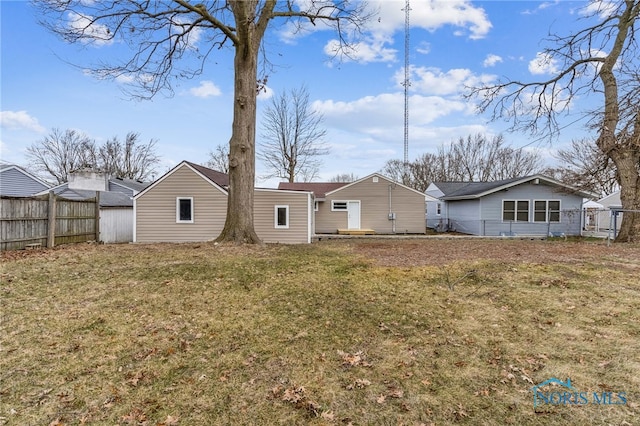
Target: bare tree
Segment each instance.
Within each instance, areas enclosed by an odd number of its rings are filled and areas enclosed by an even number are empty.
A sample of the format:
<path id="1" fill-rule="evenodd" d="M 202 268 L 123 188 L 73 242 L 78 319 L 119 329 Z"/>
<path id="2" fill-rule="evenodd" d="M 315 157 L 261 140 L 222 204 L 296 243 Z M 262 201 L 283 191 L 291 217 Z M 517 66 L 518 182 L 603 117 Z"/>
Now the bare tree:
<path id="1" fill-rule="evenodd" d="M 512 178 L 529 175 L 540 171 L 541 167 L 539 157 L 532 153 L 506 146 L 504 138 L 500 135 L 494 137 L 490 139 L 480 133 L 466 138 L 460 138 L 449 145 L 440 146 L 436 154 L 426 153 L 408 164 L 407 173 L 403 173 L 405 169 L 403 161 L 397 160 L 391 160 L 386 163 L 383 169 L 383 173 L 395 180 L 399 181 L 408 186 L 424 192 L 429 184 L 436 181 L 466 181 L 485 182 Z"/>
<path id="2" fill-rule="evenodd" d="M 69 174 L 81 168 L 90 168 L 108 173 L 113 176 L 134 179 L 145 180 L 154 172 L 154 168 L 159 162 L 159 157 L 155 151 L 156 141 L 152 140 L 146 144 L 138 144 L 139 134 L 131 132 L 127 134 L 125 141 L 121 143 L 116 136 L 100 145 L 83 134 L 69 129 L 63 132 L 58 129 L 53 129 L 50 134 L 41 141 L 37 141 L 27 148 L 27 155 L 34 170 L 38 170 L 55 178 L 58 184 L 68 181 Z"/>
<path id="3" fill-rule="evenodd" d="M 618 186 L 615 166 L 610 158 L 605 155 L 597 146 L 593 140 L 585 139 L 573 140 L 569 148 L 558 150 L 555 156 L 560 162 L 558 166 L 554 168 L 546 169 L 544 173 L 582 190 L 605 196 L 610 194 L 617 190 Z"/>
<path id="4" fill-rule="evenodd" d="M 260 242 L 253 225 L 253 204 L 255 165 L 256 98 L 266 79 L 266 75 L 258 76 L 259 52 L 264 52 L 262 41 L 269 25 L 275 20 L 301 28 L 303 24 L 331 26 L 338 32 L 339 52 L 348 53 L 348 43 L 354 40 L 364 21 L 369 18 L 365 2 L 352 2 L 347 0 L 302 2 L 267 0 L 216 0 L 205 2 L 182 0 L 135 1 L 131 0 L 92 1 L 80 0 L 39 0 L 44 25 L 68 42 L 107 44 L 114 41 L 124 41 L 118 46 L 119 54 L 125 46 L 131 48 L 129 57 L 121 61 L 93 66 L 93 73 L 100 78 L 129 77 L 133 83 L 131 94 L 141 98 L 149 98 L 163 91 L 171 93 L 174 80 L 178 78 L 189 78 L 201 74 L 212 53 L 228 45 L 234 50 L 234 94 L 232 134 L 229 144 L 229 172 L 230 186 L 225 225 L 217 241 Z M 181 60 L 187 57 L 195 59 L 196 65 L 191 67 Z"/>
<path id="5" fill-rule="evenodd" d="M 215 149 L 209 152 L 209 158 L 205 165 L 205 166 L 224 173 L 229 174 L 229 150 L 228 145 L 224 145 L 218 144 Z"/>
<path id="6" fill-rule="evenodd" d="M 328 148 L 325 143 L 326 130 L 322 127 L 323 115 L 311 107 L 308 90 L 304 87 L 272 97 L 270 105 L 266 108 L 262 125 L 261 141 L 259 147 L 258 158 L 264 162 L 270 171 L 266 177 L 284 178 L 289 182 L 300 180 L 308 182 L 317 177 L 321 163 L 320 157 L 329 153 Z"/>
<path id="7" fill-rule="evenodd" d="M 329 179 L 329 182 L 333 182 L 337 183 L 344 182 L 348 183 L 351 182 L 358 180 L 358 176 L 353 173 L 342 173 L 334 176 Z"/>
<path id="8" fill-rule="evenodd" d="M 67 182 L 70 173 L 82 167 L 95 165 L 95 142 L 90 139 L 85 135 L 74 130 L 70 130 L 62 131 L 56 128 L 54 129 L 43 139 L 32 144 L 26 149 L 26 155 L 32 168 L 42 172 L 54 178 L 58 184 Z"/>
<path id="9" fill-rule="evenodd" d="M 596 145 L 615 164 L 621 191 L 622 208 L 628 210 L 624 215 L 617 241 L 640 241 L 640 102 L 640 53 L 636 36 L 639 29 L 640 0 L 617 0 L 609 2 L 595 2 L 587 4 L 584 15 L 585 27 L 568 36 L 552 35 L 547 41 L 552 45 L 539 56 L 559 70 L 543 81 L 523 82 L 509 79 L 471 89 L 469 95 L 480 100 L 479 108 L 481 112 L 489 112 L 493 119 L 506 118 L 512 121 L 512 130 L 525 130 L 537 135 L 557 136 L 561 128 L 559 117 L 580 103 L 585 104 L 584 98 L 593 93 L 602 95 L 602 106 L 596 110 L 582 109 L 583 116 L 589 118 L 590 127 L 595 133 Z"/>
<path id="10" fill-rule="evenodd" d="M 156 152 L 156 147 L 157 141 L 152 139 L 146 144 L 139 143 L 139 133 L 129 132 L 122 143 L 117 137 L 114 137 L 98 148 L 98 159 L 95 164 L 97 168 L 111 175 L 123 178 L 142 180 L 146 180 L 154 173 L 156 165 L 160 162 L 160 158 Z"/>

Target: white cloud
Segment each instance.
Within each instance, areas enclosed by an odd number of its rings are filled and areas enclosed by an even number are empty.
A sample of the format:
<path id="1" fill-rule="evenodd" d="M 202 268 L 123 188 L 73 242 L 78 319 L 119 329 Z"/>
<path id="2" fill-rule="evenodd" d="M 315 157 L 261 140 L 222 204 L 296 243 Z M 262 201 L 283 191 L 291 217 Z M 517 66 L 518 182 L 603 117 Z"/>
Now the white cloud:
<path id="1" fill-rule="evenodd" d="M 189 92 L 193 95 L 197 97 L 204 98 L 221 95 L 221 91 L 213 82 L 204 80 L 206 81 L 201 81 L 199 86 L 190 89 Z"/>
<path id="2" fill-rule="evenodd" d="M 411 67 L 410 71 L 411 89 L 416 92 L 425 95 L 450 96 L 458 96 L 465 91 L 465 87 L 478 86 L 488 83 L 495 79 L 493 75 L 483 74 L 479 75 L 468 69 L 452 69 L 444 72 L 438 68 L 432 67 Z M 404 70 L 400 69 L 393 78 L 399 88 L 404 80 Z"/>
<path id="3" fill-rule="evenodd" d="M 412 0 L 410 7 L 410 24 L 412 28 L 421 28 L 430 31 L 434 31 L 444 26 L 450 25 L 458 28 L 456 32 L 461 35 L 467 35 L 472 39 L 477 39 L 485 37 L 492 25 L 483 9 L 474 5 L 469 0 L 449 0 L 445 1 L 435 0 Z M 405 22 L 404 2 L 383 0 L 370 1 L 371 6 L 379 11 L 379 20 L 370 22 L 367 29 L 373 33 L 379 33 L 391 34 L 397 31 L 403 31 Z"/>
<path id="4" fill-rule="evenodd" d="M 13 130 L 27 130 L 42 133 L 47 130 L 39 124 L 37 118 L 31 116 L 25 111 L 0 111 L 0 123 L 2 128 Z"/>
<path id="5" fill-rule="evenodd" d="M 503 58 L 498 55 L 492 54 L 487 55 L 487 56 L 483 62 L 483 67 L 492 67 L 496 65 L 498 63 L 503 62 Z"/>
<path id="6" fill-rule="evenodd" d="M 397 50 L 385 47 L 385 44 L 390 40 L 376 39 L 365 40 L 351 45 L 345 50 L 346 58 L 340 55 L 341 46 L 339 40 L 333 39 L 328 42 L 324 48 L 324 53 L 328 56 L 332 57 L 336 56 L 340 56 L 342 60 L 351 60 L 362 63 L 381 62 L 390 62 L 395 60 L 396 56 Z"/>
<path id="7" fill-rule="evenodd" d="M 559 72 L 558 64 L 557 60 L 552 57 L 548 54 L 543 52 L 538 52 L 535 58 L 529 62 L 529 66 L 528 68 L 531 73 L 535 75 L 549 74 L 553 74 Z"/>
<path id="8" fill-rule="evenodd" d="M 416 48 L 416 50 L 418 53 L 425 54 L 429 54 L 431 50 L 431 46 L 430 43 L 423 41 L 421 41 Z"/>
<path id="9" fill-rule="evenodd" d="M 615 2 L 606 0 L 592 0 L 588 5 L 583 8 L 579 9 L 579 14 L 583 16 L 592 16 L 596 15 L 603 19 L 607 18 L 615 13 L 617 7 Z"/>
<path id="10" fill-rule="evenodd" d="M 90 44 L 98 46 L 107 45 L 111 44 L 113 42 L 112 35 L 107 26 L 93 22 L 94 17 L 86 15 L 82 15 L 71 11 L 67 16 L 69 29 L 76 34 L 82 34 L 80 41 L 86 44 Z"/>
<path id="11" fill-rule="evenodd" d="M 410 12 L 410 24 L 412 28 L 420 28 L 432 32 L 446 26 L 453 26 L 455 35 L 478 39 L 484 38 L 493 26 L 483 8 L 475 6 L 470 0 L 412 0 Z M 405 21 L 404 2 L 384 0 L 370 0 L 370 10 L 379 11 L 377 19 L 372 19 L 363 27 L 365 36 L 363 40 L 354 45 L 350 57 L 359 62 L 390 62 L 396 60 L 397 50 L 389 47 L 393 42 L 394 33 L 404 31 Z M 325 22 L 317 20 L 316 27 L 307 22 L 289 22 L 279 33 L 280 40 L 286 43 L 294 43 L 296 39 L 306 36 L 312 32 L 326 30 L 331 27 Z M 325 47 L 324 51 L 327 55 L 332 57 L 336 55 L 338 44 L 337 40 L 331 40 Z M 428 53 L 430 49 L 428 44 L 420 44 L 416 50 L 420 53 Z M 305 0 L 296 2 L 303 11 L 309 2 Z"/>
<path id="12" fill-rule="evenodd" d="M 268 86 L 266 86 L 258 93 L 257 98 L 259 101 L 263 101 L 268 100 L 272 98 L 274 94 L 274 91 Z"/>

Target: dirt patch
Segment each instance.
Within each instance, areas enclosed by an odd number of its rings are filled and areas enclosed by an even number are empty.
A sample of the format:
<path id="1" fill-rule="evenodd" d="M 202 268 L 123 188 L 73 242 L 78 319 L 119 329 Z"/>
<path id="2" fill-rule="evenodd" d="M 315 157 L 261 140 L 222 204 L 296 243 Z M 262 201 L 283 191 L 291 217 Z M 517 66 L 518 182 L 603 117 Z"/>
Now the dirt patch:
<path id="1" fill-rule="evenodd" d="M 442 265 L 462 261 L 500 260 L 507 262 L 546 263 L 555 262 L 619 262 L 627 267 L 640 268 L 640 244 L 613 244 L 608 246 L 605 242 L 526 240 L 448 239 L 394 240 L 349 240 L 354 252 L 372 260 L 379 266 L 400 266 L 404 267 L 434 265 Z"/>

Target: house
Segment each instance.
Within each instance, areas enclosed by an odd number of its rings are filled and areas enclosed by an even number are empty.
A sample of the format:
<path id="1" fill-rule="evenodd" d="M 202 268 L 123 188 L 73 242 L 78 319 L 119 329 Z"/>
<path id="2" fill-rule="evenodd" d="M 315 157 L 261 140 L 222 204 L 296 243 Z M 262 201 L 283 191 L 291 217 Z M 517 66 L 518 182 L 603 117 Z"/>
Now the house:
<path id="1" fill-rule="evenodd" d="M 441 231 L 450 230 L 475 235 L 499 236 L 520 235 L 580 235 L 582 228 L 582 207 L 584 198 L 594 198 L 593 194 L 581 191 L 543 175 L 530 176 L 490 182 L 433 182 L 425 192 L 439 200 L 427 203 L 427 226 Z"/>
<path id="2" fill-rule="evenodd" d="M 114 178 L 107 174 L 89 169 L 83 169 L 70 173 L 69 181 L 42 192 L 40 194 L 45 194 L 50 191 L 61 197 L 73 200 L 83 200 L 95 198 L 97 193 L 99 194 L 100 222 L 100 242 L 107 243 L 124 243 L 133 241 L 133 197 L 150 184 L 132 179 Z"/>
<path id="3" fill-rule="evenodd" d="M 32 196 L 42 191 L 49 189 L 51 185 L 30 173 L 18 165 L 4 163 L 0 165 L 0 195 L 4 196 L 21 197 L 25 197 Z"/>
<path id="4" fill-rule="evenodd" d="M 378 173 L 375 173 L 350 183 L 279 183 L 279 189 L 300 190 L 314 192 L 314 229 L 316 234 L 357 233 L 395 234 L 425 234 L 425 194 L 396 182 Z"/>
<path id="5" fill-rule="evenodd" d="M 134 196 L 134 241 L 147 243 L 156 242 L 180 242 L 207 241 L 215 239 L 222 231 L 226 218 L 229 180 L 226 174 L 189 162 L 183 161 L 152 184 Z M 254 225 L 256 233 L 265 243 L 310 243 L 313 231 L 312 224 L 313 203 L 310 192 L 254 188 Z"/>
<path id="6" fill-rule="evenodd" d="M 603 208 L 599 210 L 596 218 L 599 231 L 607 231 L 611 229 L 613 232 L 614 223 L 614 219 L 611 214 L 612 210 L 616 209 L 620 210 L 622 206 L 620 195 L 620 191 L 619 190 L 598 200 L 598 202 Z M 619 231 L 622 221 L 623 213 L 619 213 L 615 219 L 615 224 L 616 232 Z"/>

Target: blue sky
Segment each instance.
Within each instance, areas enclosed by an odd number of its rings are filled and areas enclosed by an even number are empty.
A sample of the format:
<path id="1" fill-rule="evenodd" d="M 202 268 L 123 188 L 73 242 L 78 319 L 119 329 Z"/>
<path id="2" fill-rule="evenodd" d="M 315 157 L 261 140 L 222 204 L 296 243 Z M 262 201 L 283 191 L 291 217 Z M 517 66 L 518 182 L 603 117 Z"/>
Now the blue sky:
<path id="1" fill-rule="evenodd" d="M 100 142 L 115 136 L 122 138 L 130 131 L 139 132 L 143 141 L 155 138 L 162 161 L 157 170 L 158 176 L 184 159 L 202 164 L 217 145 L 228 143 L 231 131 L 232 109 L 232 54 L 230 50 L 217 52 L 200 77 L 179 82 L 172 97 L 158 96 L 149 101 L 129 100 L 118 81 L 99 81 L 87 75 L 81 68 L 97 59 L 127 54 L 121 44 L 97 46 L 68 46 L 38 25 L 35 12 L 28 2 L 1 0 L 0 4 L 1 26 L 1 96 L 2 126 L 0 138 L 0 156 L 3 161 L 26 165 L 25 149 L 48 134 L 53 128 L 78 130 Z M 537 62 L 536 57 L 545 45 L 543 39 L 550 32 L 566 33 L 577 26 L 588 1 L 519 1 L 411 0 L 410 61 L 411 65 L 409 155 L 411 159 L 460 137 L 480 132 L 489 135 L 503 133 L 512 146 L 536 149 L 551 163 L 551 151 L 587 133 L 579 122 L 567 127 L 552 147 L 545 141 L 533 143 L 530 135 L 503 132 L 509 126 L 502 122 L 489 123 L 486 117 L 474 114 L 474 105 L 461 98 L 463 85 L 481 81 L 492 81 L 501 76 L 529 81 L 548 77 L 555 64 Z M 325 157 L 319 180 L 327 180 L 339 173 L 353 173 L 361 178 L 381 169 L 387 160 L 403 158 L 404 0 L 369 1 L 380 8 L 379 19 L 371 21 L 354 60 L 335 62 L 324 52 L 336 35 L 321 27 L 302 36 L 294 36 L 275 21 L 270 29 L 268 53 L 277 68 L 269 76 L 267 93 L 262 95 L 258 105 L 258 127 L 269 95 L 306 85 L 315 108 L 323 114 L 331 154 Z M 272 178 L 258 182 L 263 186 L 278 185 Z M 257 162 L 257 175 L 265 174 L 263 166 Z"/>

